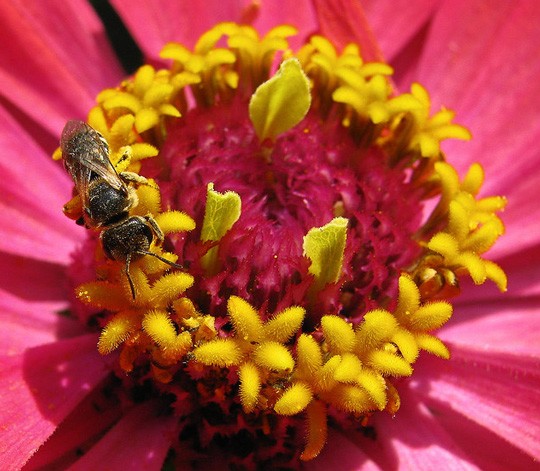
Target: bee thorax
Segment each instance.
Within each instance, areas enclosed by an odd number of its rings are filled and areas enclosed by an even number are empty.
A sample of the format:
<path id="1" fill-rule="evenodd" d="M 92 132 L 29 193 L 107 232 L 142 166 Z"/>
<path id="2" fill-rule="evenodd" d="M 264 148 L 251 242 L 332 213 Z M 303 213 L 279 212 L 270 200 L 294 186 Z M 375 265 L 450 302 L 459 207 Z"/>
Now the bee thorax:
<path id="1" fill-rule="evenodd" d="M 130 201 L 122 191 L 114 188 L 101 179 L 100 181 L 92 182 L 89 193 L 88 204 L 85 210 L 89 219 L 91 220 L 91 225 L 97 227 L 110 225 L 121 220 L 126 218 L 127 212 L 131 206 Z"/>
<path id="2" fill-rule="evenodd" d="M 144 218 L 136 216 L 133 216 L 128 219 L 104 230 L 101 234 L 102 245 L 106 256 L 111 259 L 116 261 L 125 262 L 129 256 L 132 260 L 139 257 L 141 252 L 147 252 L 154 237 L 153 232 Z"/>

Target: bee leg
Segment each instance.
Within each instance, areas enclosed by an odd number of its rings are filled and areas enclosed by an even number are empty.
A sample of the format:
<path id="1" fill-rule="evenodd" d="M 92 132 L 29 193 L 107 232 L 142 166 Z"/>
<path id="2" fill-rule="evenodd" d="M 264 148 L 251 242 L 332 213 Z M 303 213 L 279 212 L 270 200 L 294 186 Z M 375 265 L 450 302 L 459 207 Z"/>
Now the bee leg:
<path id="1" fill-rule="evenodd" d="M 135 253 L 142 255 L 147 255 L 152 256 L 165 263 L 172 267 L 180 269 L 184 268 L 182 265 L 178 264 L 167 259 L 155 253 L 149 251 L 143 250 L 139 250 Z"/>
<path id="2" fill-rule="evenodd" d="M 128 254 L 126 258 L 126 263 L 125 268 L 126 276 L 128 280 L 130 287 L 132 295 L 133 300 L 137 299 L 136 298 L 136 294 L 134 284 L 130 275 L 130 272 L 129 267 L 130 269 L 131 254 Z"/>
<path id="3" fill-rule="evenodd" d="M 148 215 L 144 217 L 145 219 L 150 225 L 155 235 L 161 244 L 164 240 L 164 236 L 163 232 L 157 223 L 153 218 L 152 216 Z"/>
<path id="4" fill-rule="evenodd" d="M 144 177 L 134 172 L 124 171 L 119 174 L 120 178 L 126 183 L 131 183 L 136 186 L 143 185 L 149 186 L 153 188 L 158 188 L 152 184 Z"/>

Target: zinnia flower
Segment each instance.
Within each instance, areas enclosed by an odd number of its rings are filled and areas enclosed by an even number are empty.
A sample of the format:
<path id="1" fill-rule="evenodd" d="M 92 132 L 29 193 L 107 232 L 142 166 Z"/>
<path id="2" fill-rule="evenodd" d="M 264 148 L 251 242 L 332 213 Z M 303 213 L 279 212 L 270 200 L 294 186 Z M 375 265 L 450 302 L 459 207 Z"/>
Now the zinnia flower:
<path id="1" fill-rule="evenodd" d="M 396 6 L 396 2 L 355 3 L 338 1 L 252 2 L 112 2 L 146 55 L 147 63 L 125 78 L 94 14 L 86 2 L 5 3 L 0 7 L 4 48 L 0 54 L 2 167 L 2 333 L 2 468 L 7 469 L 122 469 L 205 466 L 251 468 L 430 469 L 440 467 L 525 469 L 539 457 L 538 263 L 537 144 L 539 9 L 537 3 L 423 2 Z M 61 146 L 53 155 L 64 160 L 68 173 L 49 157 L 62 133 Z"/>

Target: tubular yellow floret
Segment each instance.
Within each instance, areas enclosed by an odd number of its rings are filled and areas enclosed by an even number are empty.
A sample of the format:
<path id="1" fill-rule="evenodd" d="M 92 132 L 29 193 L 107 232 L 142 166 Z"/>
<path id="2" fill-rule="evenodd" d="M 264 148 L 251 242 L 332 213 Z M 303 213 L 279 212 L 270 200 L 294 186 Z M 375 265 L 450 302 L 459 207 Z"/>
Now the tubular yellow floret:
<path id="1" fill-rule="evenodd" d="M 337 385 L 335 378 L 336 371 L 339 366 L 341 362 L 341 355 L 335 355 L 328 359 L 328 360 L 317 372 L 313 382 L 316 386 L 316 391 L 329 391 Z"/>
<path id="2" fill-rule="evenodd" d="M 322 354 L 319 344 L 316 341 L 310 334 L 301 334 L 298 339 L 297 344 L 297 349 L 296 353 L 297 359 L 297 372 L 303 377 L 315 378 L 314 377 L 317 371 L 321 368 L 323 363 Z"/>
<path id="3" fill-rule="evenodd" d="M 172 272 L 161 277 L 156 281 L 152 287 L 152 304 L 156 306 L 165 306 L 175 299 L 181 296 L 187 289 L 193 285 L 194 279 L 191 275 L 181 272 Z"/>
<path id="4" fill-rule="evenodd" d="M 414 335 L 410 332 L 403 328 L 399 328 L 396 332 L 392 337 L 391 340 L 398 347 L 401 354 L 408 363 L 414 363 L 418 357 L 419 351 Z"/>
<path id="5" fill-rule="evenodd" d="M 139 203 L 135 209 L 133 214 L 138 214 L 142 216 L 149 214 L 158 214 L 161 210 L 161 197 L 160 192 L 158 188 L 154 186 L 155 182 L 149 180 L 150 184 L 148 185 L 140 185 L 137 189 L 137 194 L 139 199 Z"/>
<path id="6" fill-rule="evenodd" d="M 447 302 L 434 302 L 425 304 L 409 316 L 409 322 L 410 328 L 414 330 L 427 331 L 433 330 L 442 327 L 450 318 L 452 314 L 452 305 Z"/>
<path id="7" fill-rule="evenodd" d="M 191 217 L 184 213 L 180 211 L 165 211 L 167 212 L 160 213 L 155 216 L 155 219 L 164 234 L 189 231 L 193 230 L 195 227 L 195 222 Z"/>
<path id="8" fill-rule="evenodd" d="M 236 333 L 236 337 L 247 342 L 259 342 L 263 336 L 263 324 L 258 313 L 248 302 L 237 296 L 231 296 L 227 303 L 227 311 Z"/>
<path id="9" fill-rule="evenodd" d="M 142 326 L 145 332 L 151 337 L 154 342 L 164 349 L 171 348 L 174 346 L 177 335 L 175 327 L 172 321 L 169 317 L 166 311 L 156 310 L 152 310 L 145 314 L 142 322 Z"/>
<path id="10" fill-rule="evenodd" d="M 332 391 L 328 400 L 337 408 L 344 411 L 359 414 L 369 412 L 373 407 L 373 403 L 366 391 L 358 386 L 339 384 Z"/>
<path id="11" fill-rule="evenodd" d="M 75 295 L 80 301 L 84 303 L 100 309 L 105 309 L 113 311 L 118 311 L 126 307 L 126 297 L 123 289 L 116 284 L 104 281 L 96 281 L 82 284 L 78 286 L 75 291 Z"/>
<path id="12" fill-rule="evenodd" d="M 97 347 L 100 354 L 105 355 L 110 353 L 128 338 L 129 334 L 137 329 L 140 323 L 139 319 L 135 312 L 131 311 L 122 311 L 117 314 L 107 322 L 107 325 L 102 329 Z"/>
<path id="13" fill-rule="evenodd" d="M 386 406 L 388 398 L 386 393 L 387 385 L 382 375 L 370 369 L 362 369 L 357 378 L 357 384 L 363 388 L 368 394 L 370 398 L 379 410 L 383 410 Z"/>
<path id="14" fill-rule="evenodd" d="M 308 461 L 317 457 L 326 443 L 327 433 L 327 417 L 326 406 L 322 401 L 316 400 L 312 400 L 306 409 L 307 433 L 307 439 L 305 448 L 300 457 L 301 460 Z"/>
<path id="15" fill-rule="evenodd" d="M 256 407 L 261 386 L 261 380 L 259 372 L 256 366 L 250 362 L 246 362 L 240 366 L 238 372 L 240 384 L 239 385 L 239 394 L 242 405 L 245 412 L 252 412 Z"/>
<path id="16" fill-rule="evenodd" d="M 312 392 L 308 386 L 301 382 L 296 382 L 286 390 L 276 403 L 274 409 L 279 415 L 294 415 L 304 410 L 311 401 L 313 396 Z"/>
<path id="17" fill-rule="evenodd" d="M 254 350 L 253 357 L 254 362 L 261 367 L 273 371 L 291 371 L 294 367 L 294 360 L 291 354 L 286 347 L 279 343 L 271 341 L 263 343 Z"/>
<path id="18" fill-rule="evenodd" d="M 227 367 L 240 364 L 242 357 L 242 353 L 235 341 L 228 339 L 217 339 L 202 344 L 194 349 L 193 353 L 195 360 L 208 366 Z"/>
<path id="19" fill-rule="evenodd" d="M 356 351 L 359 356 L 374 349 L 379 347 L 382 343 L 388 340 L 394 335 L 398 328 L 398 323 L 392 314 L 385 310 L 377 309 L 369 312 L 365 314 L 363 321 L 358 327 L 356 333 Z"/>
<path id="20" fill-rule="evenodd" d="M 343 319 L 334 315 L 326 315 L 321 318 L 321 324 L 326 344 L 331 352 L 341 354 L 339 353 L 349 352 L 353 350 L 356 340 L 352 326 Z"/>
<path id="21" fill-rule="evenodd" d="M 356 355 L 352 353 L 344 353 L 341 357 L 341 362 L 337 367 L 334 372 L 334 379 L 339 382 L 346 383 L 352 383 L 356 382 L 360 373 L 362 369 L 362 363 Z"/>
<path id="22" fill-rule="evenodd" d="M 448 349 L 441 340 L 434 336 L 429 334 L 416 334 L 416 340 L 419 348 L 437 356 L 444 359 L 450 359 L 450 353 Z"/>
<path id="23" fill-rule="evenodd" d="M 305 316 L 305 309 L 298 306 L 292 306 L 278 313 L 264 324 L 264 334 L 266 339 L 282 343 L 287 342 L 293 335 L 299 331 Z"/>
<path id="24" fill-rule="evenodd" d="M 399 287 L 398 303 L 393 315 L 401 322 L 413 312 L 414 312 L 420 307 L 420 293 L 418 287 L 411 278 L 407 275 L 402 274 L 399 279 L 398 283 Z"/>
<path id="25" fill-rule="evenodd" d="M 372 352 L 368 355 L 367 362 L 373 369 L 384 375 L 395 376 L 410 376 L 412 373 L 412 368 L 408 362 L 402 358 L 390 352 L 382 350 L 377 350 Z"/>
<path id="26" fill-rule="evenodd" d="M 139 305 L 143 305 L 147 304 L 152 294 L 147 274 L 139 266 L 133 265 L 130 268 L 130 274 L 135 290 L 136 296 L 135 303 Z M 130 286 L 126 276 L 122 277 L 122 284 L 124 288 L 125 295 L 128 299 L 132 296 Z M 145 257 L 140 261 L 144 263 L 149 259 L 155 258 L 153 257 Z M 163 265 L 161 266 L 167 266 L 156 259 L 155 260 Z"/>
<path id="27" fill-rule="evenodd" d="M 507 289 L 507 279 L 506 275 L 504 271 L 500 266 L 495 263 L 491 261 L 485 261 L 484 263 L 486 270 L 486 276 L 495 283 L 501 292 L 505 292 Z"/>

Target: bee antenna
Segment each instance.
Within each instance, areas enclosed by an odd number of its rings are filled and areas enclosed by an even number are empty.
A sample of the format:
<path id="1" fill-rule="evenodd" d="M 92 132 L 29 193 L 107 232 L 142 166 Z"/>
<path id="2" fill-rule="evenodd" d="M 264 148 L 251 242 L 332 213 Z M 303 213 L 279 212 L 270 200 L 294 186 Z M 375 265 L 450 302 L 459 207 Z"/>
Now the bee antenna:
<path id="1" fill-rule="evenodd" d="M 167 264 L 172 267 L 180 269 L 185 268 L 181 265 L 173 262 L 159 255 L 149 251 L 143 250 L 137 250 L 136 254 L 137 253 L 143 255 L 147 255 L 152 256 Z"/>
<path id="2" fill-rule="evenodd" d="M 130 275 L 129 267 L 130 267 L 131 254 L 128 254 L 126 260 L 126 264 L 125 268 L 126 274 L 130 287 L 133 299 L 134 300 L 136 299 L 136 295 L 135 288 L 134 284 Z"/>

